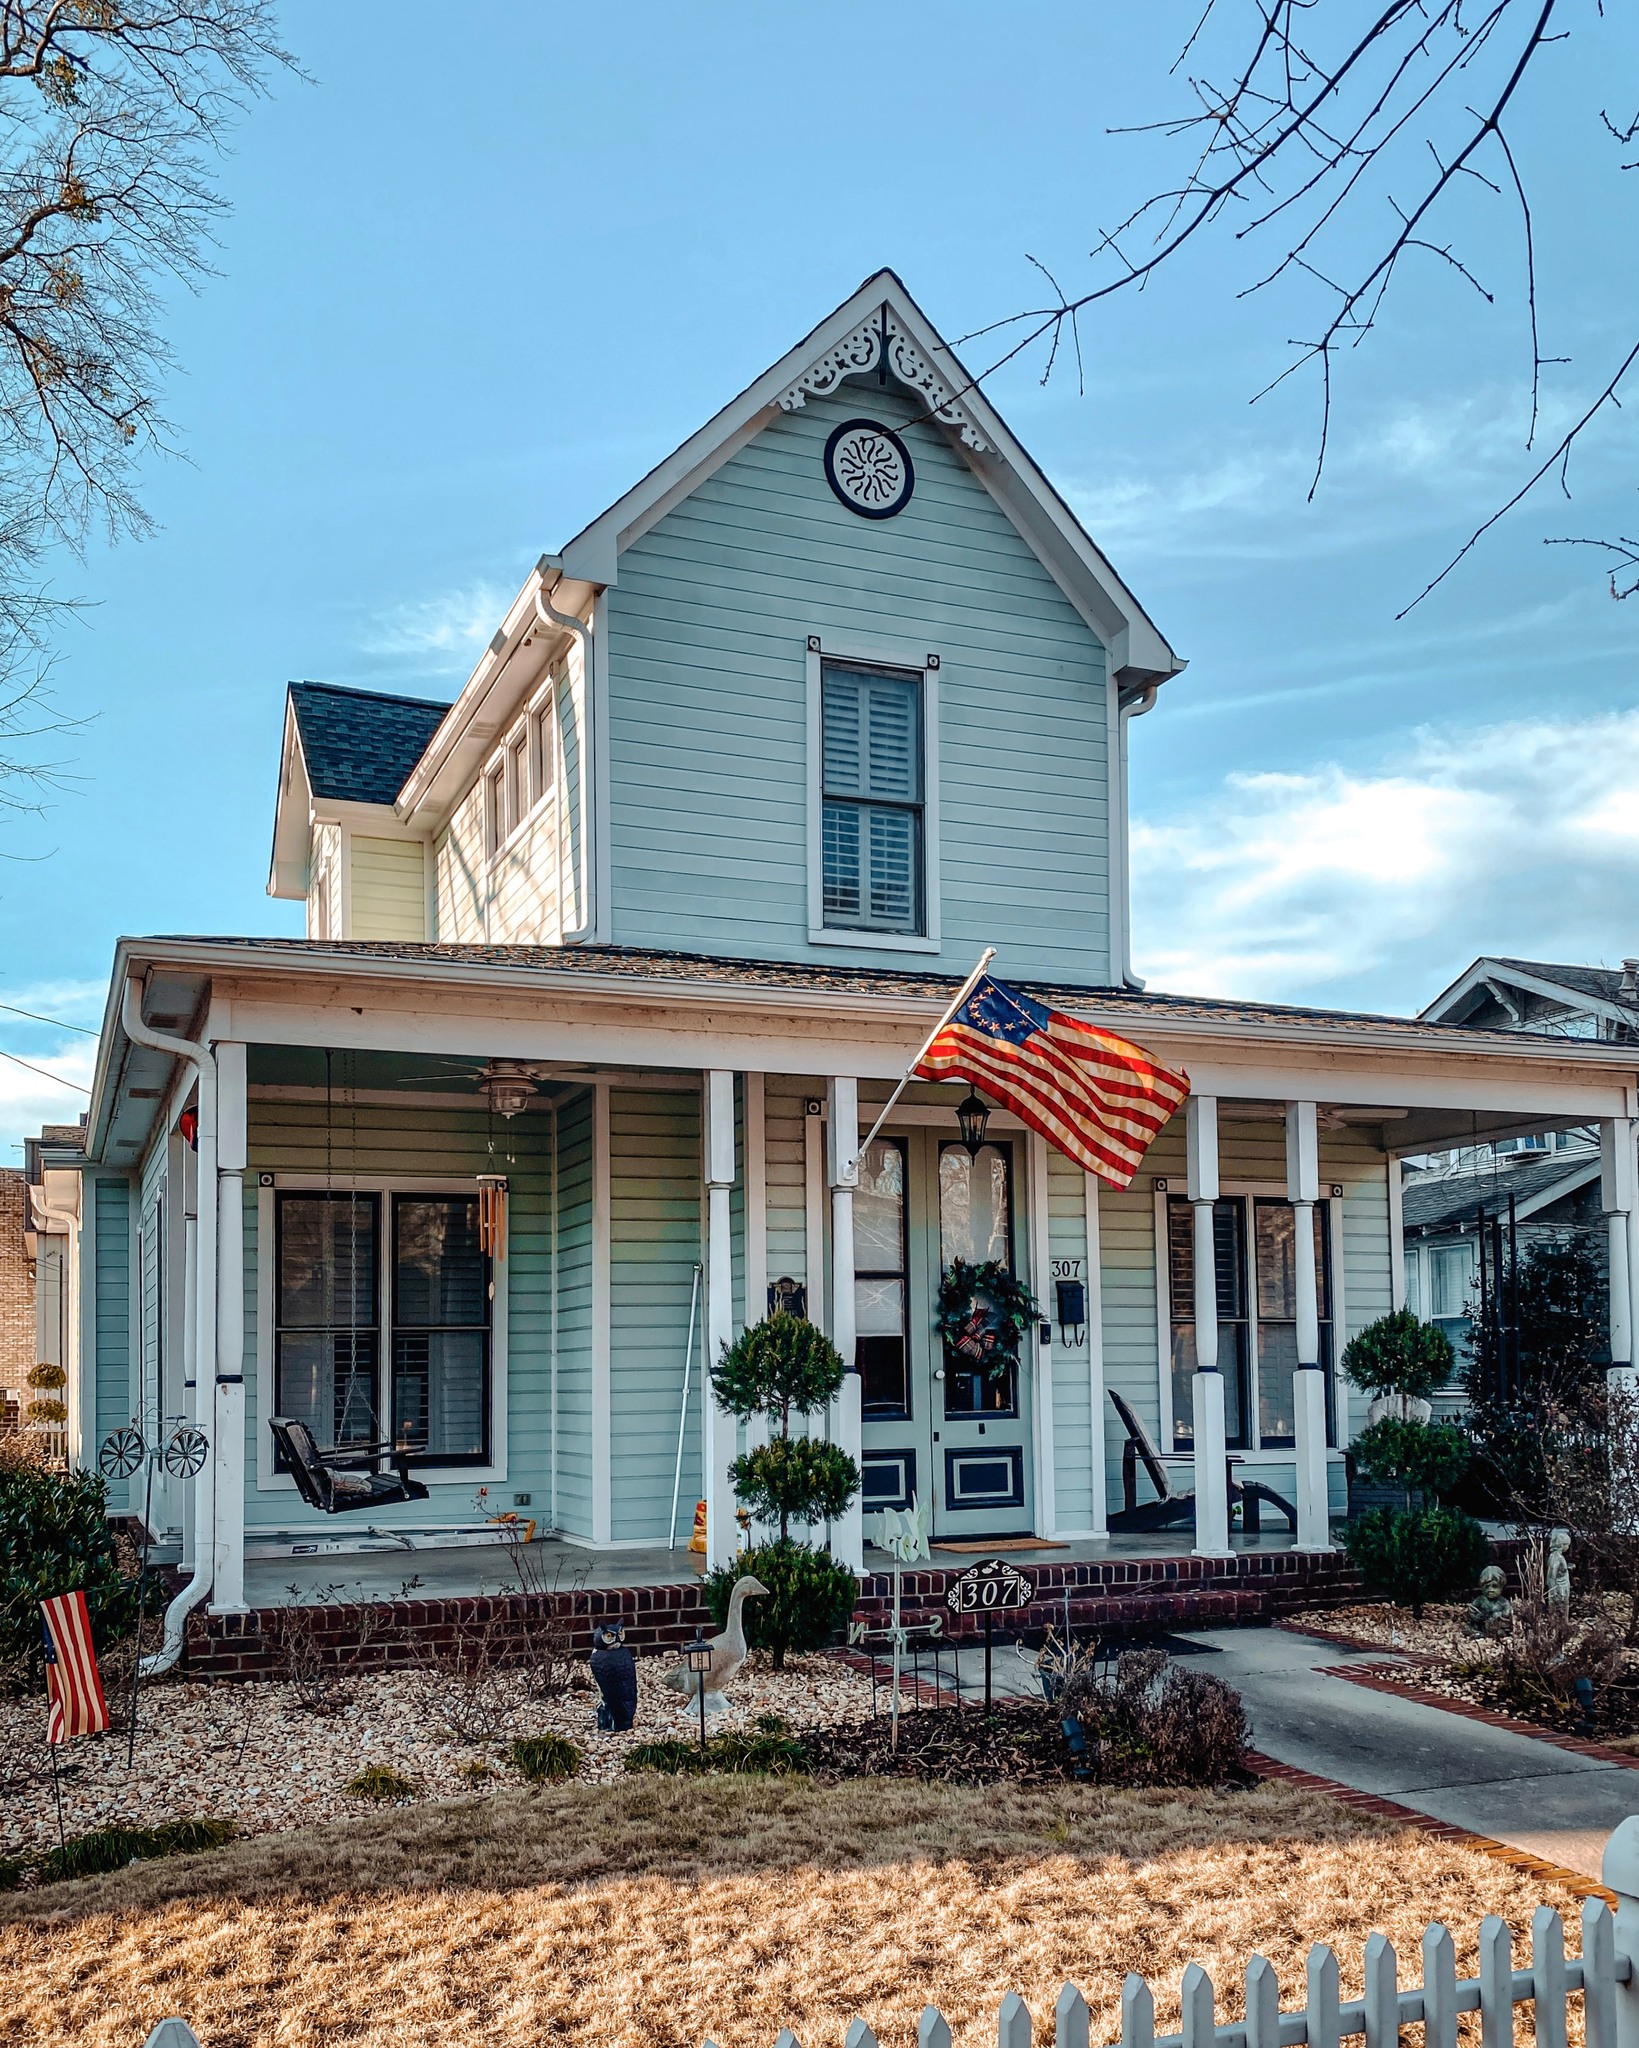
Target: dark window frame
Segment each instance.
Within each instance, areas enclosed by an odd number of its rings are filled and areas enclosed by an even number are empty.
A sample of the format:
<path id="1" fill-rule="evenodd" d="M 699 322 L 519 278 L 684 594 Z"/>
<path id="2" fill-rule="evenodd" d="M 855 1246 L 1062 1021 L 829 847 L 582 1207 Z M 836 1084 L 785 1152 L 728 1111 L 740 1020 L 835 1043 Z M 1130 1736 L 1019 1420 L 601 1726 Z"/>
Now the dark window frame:
<path id="1" fill-rule="evenodd" d="M 274 1412 L 290 1413 L 283 1389 L 285 1342 L 288 1335 L 326 1331 L 334 1338 L 344 1333 L 373 1339 L 368 1402 L 373 1425 L 367 1434 L 336 1439 L 334 1414 L 326 1438 L 320 1438 L 320 1449 L 342 1448 L 378 1440 L 382 1410 L 382 1347 L 380 1247 L 380 1208 L 383 1197 L 379 1190 L 347 1190 L 292 1188 L 276 1190 L 274 1209 L 273 1340 Z M 362 1324 L 286 1321 L 284 1267 L 287 1208 L 298 1202 L 359 1205 L 368 1208 L 371 1214 L 370 1298 L 374 1313 L 370 1321 Z M 275 1470 L 288 1473 L 288 1464 L 276 1456 Z"/>
<path id="2" fill-rule="evenodd" d="M 959 1360 L 954 1365 L 947 1349 L 940 1360 L 944 1373 L 944 1420 L 955 1422 L 1017 1419 L 1022 1414 L 1020 1380 L 1022 1357 L 1001 1380 L 989 1382 L 994 1386 L 1009 1385 L 1012 1395 L 1005 1406 L 951 1409 L 950 1394 L 958 1376 L 974 1379 L 980 1376 Z M 987 1137 L 986 1146 L 1002 1154 L 1006 1169 L 1006 1264 L 1009 1272 L 1017 1275 L 1017 1201 L 1018 1163 L 1016 1147 L 1008 1136 Z M 939 1269 L 942 1276 L 947 1266 L 943 1236 L 942 1162 L 947 1152 L 966 1149 L 961 1139 L 941 1139 L 936 1148 L 935 1169 L 937 1212 L 935 1220 L 939 1249 Z"/>
<path id="3" fill-rule="evenodd" d="M 868 1420 L 909 1420 L 913 1417 L 914 1401 L 910 1354 L 909 1189 L 909 1147 L 905 1137 L 892 1133 L 879 1133 L 872 1143 L 889 1146 L 898 1152 L 901 1165 L 900 1235 L 900 1264 L 899 1269 L 855 1268 L 856 1291 L 861 1281 L 892 1280 L 900 1282 L 902 1311 L 901 1354 L 904 1390 L 903 1405 L 862 1401 L 862 1417 Z M 872 1340 L 856 1336 L 856 1354 L 861 1344 Z M 862 1396 L 864 1391 L 864 1368 L 861 1364 Z"/>

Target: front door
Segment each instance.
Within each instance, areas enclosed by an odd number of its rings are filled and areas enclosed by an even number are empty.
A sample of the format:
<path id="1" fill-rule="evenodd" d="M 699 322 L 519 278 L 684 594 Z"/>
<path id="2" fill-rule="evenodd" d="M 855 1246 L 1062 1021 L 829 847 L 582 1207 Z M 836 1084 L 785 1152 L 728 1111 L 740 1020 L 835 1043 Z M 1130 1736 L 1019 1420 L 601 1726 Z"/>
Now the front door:
<path id="1" fill-rule="evenodd" d="M 1006 1139 L 984 1145 L 976 1156 L 938 1130 L 913 1129 L 882 1134 L 863 1157 L 855 1209 L 858 1362 L 862 1380 L 865 1514 L 931 1500 L 933 1536 L 954 1541 L 1030 1531 L 1032 1515 L 1028 1366 L 1023 1362 L 992 1368 L 967 1362 L 938 1339 L 936 1319 L 941 1276 L 957 1257 L 979 1266 L 996 1259 L 1015 1272 L 1024 1247 L 1017 1210 L 1018 1144 Z"/>

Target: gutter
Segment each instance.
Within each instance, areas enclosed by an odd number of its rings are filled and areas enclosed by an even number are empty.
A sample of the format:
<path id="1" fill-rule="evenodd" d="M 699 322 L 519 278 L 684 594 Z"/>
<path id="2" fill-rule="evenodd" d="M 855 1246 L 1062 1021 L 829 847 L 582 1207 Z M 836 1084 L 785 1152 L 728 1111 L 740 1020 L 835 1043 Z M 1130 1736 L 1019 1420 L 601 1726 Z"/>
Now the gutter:
<path id="1" fill-rule="evenodd" d="M 594 835 L 590 792 L 594 788 L 593 765 L 598 736 L 596 731 L 593 635 L 587 625 L 574 615 L 559 612 L 551 602 L 549 591 L 555 591 L 565 576 L 560 558 L 544 554 L 537 565 L 534 608 L 541 625 L 573 633 L 580 646 L 582 678 L 582 719 L 577 765 L 579 827 L 580 831 L 579 896 L 582 920 L 574 929 L 563 929 L 561 911 L 561 882 L 564 854 L 559 852 L 560 944 L 585 944 L 595 928 L 591 850 Z M 544 580 L 550 572 L 552 579 L 550 586 Z"/>
<path id="2" fill-rule="evenodd" d="M 154 1030 L 142 1019 L 142 985 L 134 972 L 128 972 L 121 995 L 120 1023 L 130 1042 L 181 1061 L 193 1069 L 198 1089 L 199 1214 L 203 1218 L 208 1202 L 215 1221 L 216 1064 L 207 1044 Z M 148 1679 L 173 1669 L 181 1656 L 188 1617 L 212 1591 L 215 1570 L 214 1513 L 214 1444 L 195 1482 L 194 1519 L 194 1571 L 189 1583 L 166 1609 L 161 1649 L 139 1661 L 139 1675 Z M 196 1258 L 196 1292 L 184 1309 L 191 1310 L 194 1327 L 195 1421 L 210 1430 L 215 1421 L 215 1319 L 201 1314 L 202 1302 L 215 1299 L 215 1230 Z M 212 1169 L 207 1183 L 207 1160 Z"/>

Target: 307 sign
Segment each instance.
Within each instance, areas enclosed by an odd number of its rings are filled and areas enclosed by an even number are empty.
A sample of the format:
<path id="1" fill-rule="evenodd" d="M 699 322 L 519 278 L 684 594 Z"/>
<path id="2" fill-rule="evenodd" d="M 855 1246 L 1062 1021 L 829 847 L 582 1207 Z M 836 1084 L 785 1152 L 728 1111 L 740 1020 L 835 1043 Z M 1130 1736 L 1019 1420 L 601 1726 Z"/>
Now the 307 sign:
<path id="1" fill-rule="evenodd" d="M 946 1601 L 954 1614 L 993 1614 L 1021 1609 L 1031 1604 L 1034 1598 L 1034 1587 L 1030 1577 L 1001 1558 L 991 1558 L 965 1569 L 947 1587 Z"/>

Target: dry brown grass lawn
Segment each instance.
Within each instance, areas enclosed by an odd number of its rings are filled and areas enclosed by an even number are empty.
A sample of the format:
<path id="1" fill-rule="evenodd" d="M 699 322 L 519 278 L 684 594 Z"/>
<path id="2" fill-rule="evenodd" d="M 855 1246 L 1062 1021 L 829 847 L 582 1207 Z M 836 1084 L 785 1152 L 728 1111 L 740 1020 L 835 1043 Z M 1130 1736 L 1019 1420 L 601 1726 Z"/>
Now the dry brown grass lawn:
<path id="1" fill-rule="evenodd" d="M 1250 1951 L 1262 1951 L 1294 1988 L 1313 1939 L 1338 1945 L 1347 1993 L 1358 1995 L 1361 1945 L 1373 1928 L 1387 1932 L 1408 1962 L 1428 1918 L 1446 1918 L 1471 1975 L 1478 1917 L 1494 1910 L 1522 1932 L 1536 1903 L 1575 1907 L 1570 1895 L 1460 1846 L 1365 1819 L 1326 1798 L 1273 1786 L 1224 1795 L 779 1782 L 639 1780 L 405 1809 L 0 1902 L 0 2040 L 10 2048 L 131 2048 L 162 2015 L 181 2012 L 209 2048 L 536 2048 L 692 2048 L 708 2036 L 726 2048 L 767 2048 L 784 2023 L 810 2048 L 836 2048 L 851 2016 L 865 2014 L 888 2048 L 910 2048 L 922 2004 L 939 2003 L 964 2045 L 990 2042 L 1000 1993 L 1017 1988 L 1048 2038 L 1052 2002 L 1065 1979 L 1079 1983 L 1093 2008 L 1095 2042 L 1116 2038 L 1121 1977 L 1138 1968 L 1156 1985 L 1162 2025 L 1177 2025 L 1176 1980 L 1187 1961 L 1206 1964 L 1237 2014 L 1236 1978 Z"/>

